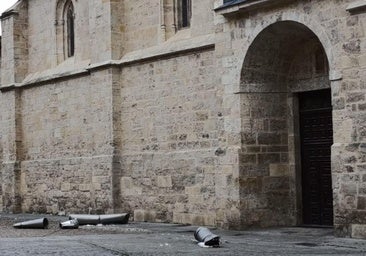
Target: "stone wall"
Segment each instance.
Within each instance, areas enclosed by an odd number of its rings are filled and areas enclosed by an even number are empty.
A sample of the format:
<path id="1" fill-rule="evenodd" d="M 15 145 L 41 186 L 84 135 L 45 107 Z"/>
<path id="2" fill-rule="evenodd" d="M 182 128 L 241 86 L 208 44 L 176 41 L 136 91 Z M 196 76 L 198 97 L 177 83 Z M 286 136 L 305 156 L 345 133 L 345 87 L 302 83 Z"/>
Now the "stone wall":
<path id="1" fill-rule="evenodd" d="M 32 73 L 42 71 L 50 68 L 56 65 L 56 60 L 55 62 L 56 55 L 56 46 L 55 42 L 56 38 L 55 33 L 55 25 L 56 17 L 54 17 L 56 12 L 55 7 L 55 1 L 38 0 L 36 1 L 29 1 L 28 21 L 30 33 L 28 38 L 29 44 L 29 72 Z"/>
<path id="2" fill-rule="evenodd" d="M 125 13 L 123 23 L 124 38 L 124 42 L 123 46 L 126 52 L 147 48 L 156 45 L 158 42 L 158 32 L 160 28 L 159 20 L 160 12 L 159 1 L 140 0 L 138 1 L 125 1 L 124 4 Z M 148 17 L 145 19 L 141 19 L 141 17 Z"/>
<path id="3" fill-rule="evenodd" d="M 212 10 L 214 6 L 214 0 L 210 0 L 192 1 L 192 14 L 191 25 L 189 28 L 179 29 L 178 24 L 175 0 L 155 0 L 153 1 L 143 0 L 137 1 L 125 1 L 123 4 L 124 14 L 122 18 L 123 43 L 122 46 L 125 53 L 149 48 L 163 43 L 168 41 L 167 48 L 170 41 L 178 41 L 208 34 L 214 33 L 214 25 L 213 21 L 214 17 Z M 141 19 L 142 16 L 146 18 Z"/>
<path id="4" fill-rule="evenodd" d="M 4 198 L 6 198 L 4 205 L 8 211 L 16 211 L 21 209 L 13 209 L 14 197 L 20 197 L 19 207 L 25 212 L 39 212 L 56 213 L 60 211 L 73 212 L 110 212 L 113 204 L 112 193 L 112 168 L 113 150 L 112 109 L 111 76 L 108 71 L 93 73 L 90 77 L 86 76 L 29 88 L 22 90 L 17 103 L 19 111 L 17 118 L 16 130 L 20 130 L 21 135 L 17 141 L 11 137 L 13 127 L 8 125 L 8 119 L 12 125 L 13 108 L 6 100 L 11 99 L 11 92 L 2 92 L 2 109 L 9 109 L 9 117 L 2 111 L 2 128 L 4 152 L 4 166 L 2 174 Z M 12 140 L 19 143 L 15 146 L 11 145 Z M 16 152 L 10 152 L 14 147 Z"/>
<path id="5" fill-rule="evenodd" d="M 363 143 L 363 124 L 364 120 L 363 109 L 365 94 L 363 85 L 365 64 L 365 50 L 362 43 L 365 35 L 365 28 L 362 24 L 366 17 L 362 8 L 355 11 L 346 11 L 354 1 L 292 1 L 292 4 L 281 2 L 276 5 L 264 7 L 259 11 L 252 11 L 248 8 L 243 7 L 242 14 L 228 11 L 225 19 L 217 20 L 218 37 L 227 43 L 217 44 L 216 50 L 223 55 L 222 70 L 223 82 L 234 91 L 238 92 L 243 89 L 241 82 L 245 76 L 240 76 L 243 63 L 245 68 L 245 59 L 250 57 L 250 51 L 258 35 L 272 24 L 278 24 L 283 21 L 293 21 L 306 26 L 319 40 L 325 51 L 329 64 L 329 78 L 333 96 L 334 145 L 332 147 L 332 166 L 333 180 L 335 224 L 337 234 L 344 236 L 361 237 L 365 234 L 364 222 L 363 185 L 362 173 L 364 160 Z M 306 76 L 306 65 L 294 65 L 290 72 L 296 72 L 295 82 L 291 79 L 291 90 L 298 91 L 326 88 L 329 83 L 324 76 Z M 290 170 L 290 176 L 291 184 L 295 185 L 293 192 L 299 195 L 301 189 L 297 180 L 299 179 L 296 163 L 298 156 L 296 152 L 296 133 L 291 132 L 289 148 L 295 150 L 295 154 L 290 154 L 290 158 L 295 160 Z M 275 84 L 276 79 L 281 72 L 264 69 L 260 65 L 255 68 L 276 75 L 267 81 L 260 81 L 259 85 L 264 85 L 266 90 L 268 84 Z M 242 129 L 246 129 L 245 123 L 256 123 L 252 114 L 246 112 L 247 108 L 243 108 L 242 113 Z M 265 102 L 268 110 L 274 107 L 269 105 L 269 100 L 263 100 L 257 107 L 244 96 L 243 101 L 244 106 L 250 105 L 259 111 Z M 298 212 L 301 208 L 301 198 L 295 195 L 295 216 L 301 224 L 301 217 Z M 259 53 L 270 62 L 276 59 L 273 53 L 263 50 Z M 279 29 L 272 36 L 278 36 L 266 41 L 274 45 L 283 31 Z M 296 44 L 291 46 L 286 42 L 280 46 L 287 53 L 293 51 Z M 291 109 L 296 109 L 296 95 L 289 95 L 289 101 Z M 289 115 L 289 129 L 296 128 L 295 116 Z M 262 186 L 253 180 L 253 190 L 258 194 L 254 189 Z M 276 62 L 274 69 L 286 63 Z M 296 34 L 290 41 L 296 40 Z M 298 41 L 299 45 L 307 41 Z M 246 145 L 248 138 L 244 137 Z M 244 189 L 250 186 L 246 183 Z M 255 74 L 248 77 L 255 78 Z M 264 78 L 260 74 L 257 78 Z M 264 222 L 271 220 L 267 218 Z"/>
<path id="6" fill-rule="evenodd" d="M 333 100 L 334 144 L 332 148 L 332 175 L 334 198 L 334 223 L 338 236 L 366 237 L 365 148 L 366 70 L 365 33 L 366 16 L 363 8 L 349 9 L 352 0 L 302 1 L 251 1 L 247 8 L 245 0 L 238 8 L 212 11 L 222 4 L 221 0 L 193 1 L 191 28 L 177 30 L 172 0 L 136 1 L 75 1 L 76 41 L 75 57 L 65 59 L 59 56 L 63 53 L 61 21 L 57 17 L 57 0 L 23 1 L 2 18 L 3 34 L 1 73 L 0 116 L 2 160 L 0 205 L 6 211 L 48 212 L 55 213 L 59 211 L 98 212 L 130 211 L 137 221 L 164 221 L 205 225 L 215 225 L 227 228 L 301 224 L 301 174 L 299 145 L 298 92 L 331 88 Z M 264 2 L 265 6 L 251 7 Z"/>
<path id="7" fill-rule="evenodd" d="M 338 38 L 344 39 L 339 42 L 341 60 L 339 60 L 339 66 L 343 71 L 343 79 L 332 84 L 333 100 L 333 105 L 334 109 L 333 116 L 335 143 L 332 148 L 333 179 L 334 183 L 335 222 L 337 234 L 342 236 L 365 237 L 366 232 L 365 219 L 366 208 L 364 203 L 365 201 L 365 176 L 364 178 L 366 152 L 365 147 L 366 136 L 365 131 L 365 120 L 366 120 L 365 109 L 366 100 L 365 91 L 366 65 L 364 41 L 365 43 L 365 29 L 366 14 L 363 12 L 359 13 L 355 13 L 339 20 L 339 28 L 343 29 L 337 33 Z"/>
<path id="8" fill-rule="evenodd" d="M 215 225 L 217 217 L 216 212 L 218 207 L 216 186 L 218 176 L 222 171 L 218 165 L 218 158 L 226 152 L 219 149 L 223 136 L 222 102 L 218 94 L 217 80 L 213 74 L 215 65 L 214 60 L 213 49 L 206 51 L 199 51 L 180 56 L 133 65 L 122 69 L 122 103 L 121 107 L 122 121 L 122 146 L 121 150 L 122 168 L 121 190 L 124 208 L 132 210 L 136 221 L 163 221 Z"/>
<path id="9" fill-rule="evenodd" d="M 10 91 L 6 93 L 1 93 L 1 102 L 3 111 L 1 111 L 1 139 L 3 151 L 1 168 L 2 182 L 3 209 L 9 211 L 20 211 L 19 191 L 17 183 L 20 179 L 19 162 L 17 155 L 17 149 L 21 146 L 17 143 L 19 136 L 19 129 L 17 130 L 14 120 L 19 113 L 16 108 L 16 104 L 19 100 L 19 93 L 15 91 Z"/>
<path id="10" fill-rule="evenodd" d="M 267 94 L 243 94 L 241 98 L 242 104 L 242 152 L 240 156 L 240 182 L 241 208 L 243 216 L 242 221 L 242 226 L 272 226 L 291 225 L 294 220 L 294 199 L 290 189 L 289 157 L 288 136 L 289 132 L 288 127 L 287 98 L 286 94 Z"/>
<path id="11" fill-rule="evenodd" d="M 63 28 L 65 25 L 62 15 L 60 17 L 59 13 L 62 13 L 62 10 L 57 10 L 63 8 L 62 4 L 57 5 L 58 2 L 66 2 L 59 0 L 54 0 L 50 1 L 44 0 L 38 0 L 34 1 L 25 1 L 29 2 L 28 15 L 28 20 L 27 21 L 30 33 L 28 39 L 29 59 L 28 66 L 29 70 L 28 74 L 31 74 L 48 70 L 55 67 L 63 61 L 65 60 L 64 53 L 64 33 Z M 76 51 L 74 56 L 76 62 L 91 59 L 91 50 L 90 40 L 92 32 L 89 23 L 90 16 L 92 15 L 89 11 L 89 1 L 85 1 L 82 5 L 78 4 L 75 5 L 75 33 L 76 37 L 75 44 Z"/>
<path id="12" fill-rule="evenodd" d="M 1 85 L 12 85 L 21 82 L 27 74 L 28 70 L 28 55 L 29 51 L 28 46 L 28 24 L 27 19 L 28 3 L 24 1 L 17 3 L 16 10 L 14 10 L 8 15 L 2 16 L 2 38 L 3 42 L 7 42 L 1 49 L 2 53 L 1 72 L 2 72 L 1 79 Z"/>
<path id="13" fill-rule="evenodd" d="M 28 4 L 27 18 L 27 23 L 30 33 L 28 38 L 29 60 L 27 63 L 28 69 L 28 75 L 49 71 L 66 61 L 71 65 L 78 66 L 78 64 L 85 62 L 91 62 L 96 63 L 113 59 L 120 59 L 122 50 L 120 42 L 123 37 L 120 26 L 114 25 L 120 23 L 122 16 L 122 3 L 113 1 L 86 1 L 78 2 L 74 1 L 75 13 L 75 55 L 73 58 L 66 60 L 64 52 L 65 48 L 64 43 L 65 32 L 64 31 L 65 22 L 63 19 L 63 9 L 64 0 L 37 0 L 33 1 L 22 1 Z"/>

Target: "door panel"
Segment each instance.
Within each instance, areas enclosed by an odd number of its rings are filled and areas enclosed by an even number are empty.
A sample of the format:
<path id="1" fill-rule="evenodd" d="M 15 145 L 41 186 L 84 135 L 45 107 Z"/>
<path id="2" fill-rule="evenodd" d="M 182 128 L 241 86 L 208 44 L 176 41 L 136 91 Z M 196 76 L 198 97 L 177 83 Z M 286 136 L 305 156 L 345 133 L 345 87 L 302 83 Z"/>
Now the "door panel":
<path id="1" fill-rule="evenodd" d="M 300 121 L 301 145 L 302 167 L 302 182 L 303 204 L 303 222 L 307 225 L 324 225 L 329 226 L 333 225 L 333 203 L 331 173 L 331 146 L 333 142 L 332 113 L 330 95 L 330 90 L 321 90 L 323 91 L 309 92 L 300 94 Z"/>

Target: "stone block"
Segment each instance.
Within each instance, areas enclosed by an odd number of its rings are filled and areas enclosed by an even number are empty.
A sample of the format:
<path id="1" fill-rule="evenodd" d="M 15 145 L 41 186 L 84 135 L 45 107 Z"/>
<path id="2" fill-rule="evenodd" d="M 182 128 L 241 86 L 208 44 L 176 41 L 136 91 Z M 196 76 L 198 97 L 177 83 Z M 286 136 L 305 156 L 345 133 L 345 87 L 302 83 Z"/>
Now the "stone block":
<path id="1" fill-rule="evenodd" d="M 174 211 L 173 214 L 173 223 L 183 223 L 183 219 L 182 215 L 184 214 L 177 212 Z"/>
<path id="2" fill-rule="evenodd" d="M 182 203 L 177 203 L 179 202 L 175 203 L 174 208 L 174 212 L 184 212 L 186 209 L 186 204 Z"/>
<path id="3" fill-rule="evenodd" d="M 269 153 L 265 154 L 258 154 L 258 163 L 265 164 L 269 164 L 280 163 L 281 161 L 281 154 Z"/>
<path id="4" fill-rule="evenodd" d="M 192 224 L 197 226 L 204 225 L 204 219 L 205 221 L 204 214 L 191 214 L 189 218 L 190 218 L 189 222 L 187 223 L 192 223 Z"/>
<path id="5" fill-rule="evenodd" d="M 280 134 L 276 133 L 259 133 L 258 136 L 258 144 L 263 145 L 276 145 L 281 144 L 281 138 Z"/>
<path id="6" fill-rule="evenodd" d="M 351 227 L 351 236 L 352 238 L 365 239 L 366 237 L 366 224 L 352 224 Z M 366 212 L 364 213 L 365 215 L 366 213 Z"/>
<path id="7" fill-rule="evenodd" d="M 332 102 L 332 106 L 334 110 L 341 110 L 345 108 L 345 99 L 341 97 L 339 98 L 333 98 Z"/>
<path id="8" fill-rule="evenodd" d="M 256 154 L 241 154 L 239 160 L 240 158 L 240 163 L 245 164 L 255 164 L 257 162 L 257 158 Z"/>
<path id="9" fill-rule="evenodd" d="M 289 186 L 289 177 L 264 177 L 263 180 L 263 190 L 265 193 L 267 192 L 280 191 L 284 191 L 282 190 L 288 191 L 290 187 Z"/>
<path id="10" fill-rule="evenodd" d="M 353 183 L 342 183 L 340 189 L 340 193 L 344 196 L 353 196 L 357 194 L 357 184 Z"/>
<path id="11" fill-rule="evenodd" d="M 134 210 L 134 221 L 139 222 L 154 222 L 156 219 L 156 212 L 151 210 Z"/>
<path id="12" fill-rule="evenodd" d="M 270 131 L 275 132 L 287 132 L 287 120 L 277 120 L 273 119 L 275 120 L 270 120 Z"/>
<path id="13" fill-rule="evenodd" d="M 70 191 L 71 185 L 70 183 L 65 183 L 67 182 L 61 184 L 61 191 L 66 192 Z"/>
<path id="14" fill-rule="evenodd" d="M 347 103 L 352 103 L 361 101 L 365 101 L 365 92 L 357 92 L 353 93 L 349 93 L 347 96 Z"/>
<path id="15" fill-rule="evenodd" d="M 241 143 L 244 145 L 251 145 L 256 144 L 256 134 L 251 132 L 242 132 L 241 135 Z"/>
<path id="16" fill-rule="evenodd" d="M 261 147 L 259 146 L 248 146 L 250 147 L 245 147 L 246 151 L 249 153 L 259 153 L 261 149 Z"/>
<path id="17" fill-rule="evenodd" d="M 177 223 L 188 224 L 193 222 L 191 222 L 192 220 L 192 215 L 187 213 L 185 213 L 173 212 L 173 222 Z"/>
<path id="18" fill-rule="evenodd" d="M 216 226 L 216 218 L 217 218 L 215 214 L 204 214 L 203 217 L 204 218 L 203 223 L 204 226 Z"/>
<path id="19" fill-rule="evenodd" d="M 199 185 L 195 186 L 189 186 L 185 187 L 185 193 L 189 195 L 199 195 L 201 192 L 201 186 L 197 186 Z"/>
<path id="20" fill-rule="evenodd" d="M 81 184 L 80 183 L 79 188 L 78 190 L 82 192 L 89 192 L 91 189 L 91 185 L 89 184 Z"/>
<path id="21" fill-rule="evenodd" d="M 270 164 L 269 167 L 270 172 L 270 176 L 274 177 L 279 176 L 289 176 L 289 165 L 285 164 Z"/>
<path id="22" fill-rule="evenodd" d="M 131 177 L 122 177 L 121 180 L 121 187 L 124 188 L 128 189 L 133 187 L 133 181 Z"/>
<path id="23" fill-rule="evenodd" d="M 268 176 L 269 174 L 269 169 L 267 166 L 249 165 L 242 165 L 239 170 L 240 172 L 240 177 L 244 178 L 247 177 L 259 177 Z"/>
<path id="24" fill-rule="evenodd" d="M 133 220 L 138 222 L 142 222 L 145 221 L 145 211 L 143 210 L 134 210 L 133 213 Z"/>
<path id="25" fill-rule="evenodd" d="M 364 196 L 358 196 L 357 199 L 357 209 L 360 210 L 366 210 L 366 197 Z"/>
<path id="26" fill-rule="evenodd" d="M 102 188 L 101 184 L 97 183 L 92 183 L 92 187 L 94 191 L 97 191 L 102 189 Z"/>
<path id="27" fill-rule="evenodd" d="M 172 180 L 171 176 L 158 176 L 157 183 L 158 187 L 167 188 L 171 188 L 172 186 Z"/>
<path id="28" fill-rule="evenodd" d="M 138 186 L 134 185 L 133 180 L 131 177 L 122 177 L 121 180 L 120 188 L 121 190 L 121 194 L 124 195 L 128 196 L 141 195 L 142 193 L 142 188 Z"/>

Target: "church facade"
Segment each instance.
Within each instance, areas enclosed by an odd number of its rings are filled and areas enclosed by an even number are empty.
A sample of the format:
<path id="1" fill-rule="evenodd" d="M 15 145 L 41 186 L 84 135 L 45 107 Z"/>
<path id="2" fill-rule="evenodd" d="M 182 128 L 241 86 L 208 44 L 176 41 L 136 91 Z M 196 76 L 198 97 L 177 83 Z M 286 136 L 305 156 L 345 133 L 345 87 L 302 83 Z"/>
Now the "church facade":
<path id="1" fill-rule="evenodd" d="M 99 213 L 130 212 L 135 221 L 170 222 L 236 229 L 276 226 L 333 226 L 337 236 L 366 238 L 366 1 L 340 0 L 137 0 L 21 0 L 2 14 L 0 113 L 0 210 L 4 212 L 71 213 Z"/>

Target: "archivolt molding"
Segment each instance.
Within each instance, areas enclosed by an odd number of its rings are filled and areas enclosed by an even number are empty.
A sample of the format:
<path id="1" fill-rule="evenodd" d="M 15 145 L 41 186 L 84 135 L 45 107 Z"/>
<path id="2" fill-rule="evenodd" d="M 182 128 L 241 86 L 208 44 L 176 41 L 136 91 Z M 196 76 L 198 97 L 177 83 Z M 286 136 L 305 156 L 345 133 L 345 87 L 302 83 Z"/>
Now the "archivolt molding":
<path id="1" fill-rule="evenodd" d="M 320 23 L 317 22 L 308 15 L 303 14 L 302 12 L 298 12 L 291 10 L 292 11 L 285 12 L 280 15 L 273 15 L 267 16 L 262 18 L 262 22 L 254 28 L 247 39 L 247 43 L 241 50 L 241 58 L 240 63 L 242 64 L 238 66 L 238 72 L 240 72 L 244 64 L 248 51 L 250 47 L 254 42 L 258 35 L 268 27 L 275 24 L 279 22 L 288 21 L 296 22 L 301 24 L 305 26 L 310 30 L 317 36 L 323 47 L 328 59 L 329 67 L 329 77 L 330 81 L 341 80 L 342 78 L 341 72 L 337 69 L 336 57 L 335 59 L 334 51 L 335 51 L 330 39 L 324 30 Z M 239 76 L 238 86 L 240 85 L 240 81 L 241 77 Z"/>

